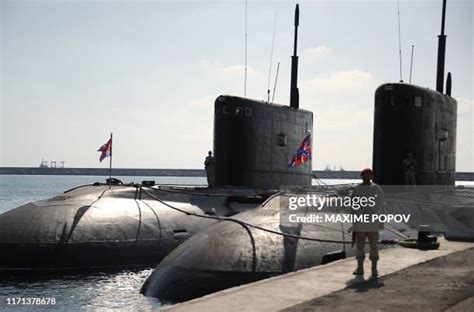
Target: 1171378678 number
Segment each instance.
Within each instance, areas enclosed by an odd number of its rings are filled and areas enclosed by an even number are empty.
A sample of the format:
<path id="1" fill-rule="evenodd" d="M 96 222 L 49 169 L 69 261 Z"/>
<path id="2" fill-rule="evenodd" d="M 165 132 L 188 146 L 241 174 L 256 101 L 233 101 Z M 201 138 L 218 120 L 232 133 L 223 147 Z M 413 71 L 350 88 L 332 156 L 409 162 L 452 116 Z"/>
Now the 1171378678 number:
<path id="1" fill-rule="evenodd" d="M 9 305 L 56 305 L 56 298 L 52 297 L 51 298 L 41 297 L 8 297 L 10 298 L 6 298 L 6 304 Z"/>

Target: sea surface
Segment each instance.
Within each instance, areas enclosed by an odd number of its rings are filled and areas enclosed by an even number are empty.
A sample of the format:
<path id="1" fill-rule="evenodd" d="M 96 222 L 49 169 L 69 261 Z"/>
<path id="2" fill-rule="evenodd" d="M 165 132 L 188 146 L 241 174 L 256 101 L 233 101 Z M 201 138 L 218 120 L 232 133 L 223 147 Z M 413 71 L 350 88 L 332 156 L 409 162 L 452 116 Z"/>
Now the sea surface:
<path id="1" fill-rule="evenodd" d="M 152 273 L 153 268 L 143 270 L 106 272 L 59 274 L 44 276 L 0 277 L 0 310 L 37 311 L 50 310 L 69 311 L 82 310 L 93 311 L 113 309 L 140 311 L 156 310 L 161 304 L 157 299 L 142 296 L 139 291 L 145 280 Z M 96 182 L 105 182 L 105 176 L 44 176 L 14 175 L 0 175 L 0 214 L 27 203 L 56 196 L 71 188 Z M 206 179 L 199 177 L 128 177 L 117 177 L 125 183 L 132 182 L 140 182 L 144 180 L 154 180 L 158 183 L 167 184 L 178 184 L 201 185 L 206 184 Z M 57 304 L 48 306 L 34 305 L 7 305 L 13 298 L 54 298 Z"/>
<path id="2" fill-rule="evenodd" d="M 142 296 L 139 291 L 146 278 L 152 273 L 153 268 L 143 270 L 125 271 L 114 272 L 74 273 L 46 276 L 0 277 L 0 311 L 5 310 L 31 311 L 56 310 L 65 311 L 88 310 L 99 311 L 114 309 L 136 311 L 146 311 L 155 310 L 162 304 L 156 299 Z M 40 176 L 18 175 L 0 175 L 0 214 L 27 203 L 51 197 L 60 194 L 69 189 L 82 185 L 105 181 L 105 177 L 97 176 Z M 140 182 L 144 180 L 154 180 L 159 184 L 205 185 L 207 180 L 203 177 L 117 177 L 125 183 L 132 182 Z M 48 306 L 34 305 L 7 305 L 13 298 L 54 298 L 57 304 Z M 356 180 L 326 180 L 321 181 L 327 184 L 342 184 L 358 182 Z M 474 185 L 474 182 L 463 182 L 464 185 Z"/>

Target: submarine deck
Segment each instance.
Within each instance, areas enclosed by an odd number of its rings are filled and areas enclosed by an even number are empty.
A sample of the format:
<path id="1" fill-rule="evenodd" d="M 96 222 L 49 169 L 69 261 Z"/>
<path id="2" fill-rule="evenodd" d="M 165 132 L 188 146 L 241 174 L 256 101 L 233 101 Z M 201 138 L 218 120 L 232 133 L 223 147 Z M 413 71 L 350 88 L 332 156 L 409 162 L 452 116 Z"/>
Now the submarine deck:
<path id="1" fill-rule="evenodd" d="M 427 310 L 444 310 L 451 305 L 454 311 L 468 310 L 474 306 L 474 279 L 473 267 L 474 243 L 453 242 L 440 239 L 441 245 L 438 250 L 424 251 L 399 247 L 380 251 L 379 271 L 380 279 L 373 281 L 353 278 L 352 272 L 355 266 L 354 257 L 319 266 L 232 288 L 176 305 L 162 307 L 168 311 L 276 311 L 286 309 L 290 311 L 326 311 L 340 310 L 361 311 L 385 309 L 405 310 L 415 308 Z M 365 261 L 366 276 L 370 269 L 370 261 Z"/>

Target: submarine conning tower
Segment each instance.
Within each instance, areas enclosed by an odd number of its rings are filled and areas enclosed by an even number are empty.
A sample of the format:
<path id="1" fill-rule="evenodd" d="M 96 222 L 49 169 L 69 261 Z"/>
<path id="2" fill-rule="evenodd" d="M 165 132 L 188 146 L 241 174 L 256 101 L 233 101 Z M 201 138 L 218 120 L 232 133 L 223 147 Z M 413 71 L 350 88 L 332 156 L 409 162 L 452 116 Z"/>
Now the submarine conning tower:
<path id="1" fill-rule="evenodd" d="M 456 143 L 456 125 L 457 103 L 455 99 L 435 91 L 413 85 L 398 83 L 386 83 L 377 88 L 375 96 L 373 166 L 376 183 L 386 185 L 400 185 L 405 183 L 401 164 L 408 153 L 412 153 L 418 165 L 416 169 L 416 184 L 425 185 L 454 185 L 455 179 Z"/>
<path id="2" fill-rule="evenodd" d="M 298 63 L 297 48 L 297 34 L 299 23 L 299 7 L 297 3 L 295 10 L 294 25 L 294 46 L 291 67 L 290 106 L 277 105 L 273 103 L 253 100 L 234 96 L 219 96 L 215 102 L 214 127 L 214 153 L 216 162 L 215 173 L 215 186 L 277 188 L 281 186 L 304 185 L 311 185 L 312 173 L 312 164 L 311 159 L 297 167 L 288 168 L 288 163 L 301 143 L 308 133 L 312 133 L 313 113 L 299 108 L 299 96 L 297 84 Z"/>
<path id="3" fill-rule="evenodd" d="M 439 36 L 438 59 L 436 86 L 436 91 L 410 84 L 401 83 L 387 83 L 378 87 L 375 93 L 373 152 L 373 168 L 376 182 L 383 185 L 398 185 L 405 184 L 402 163 L 408 153 L 412 154 L 417 163 L 416 172 L 416 184 L 423 185 L 455 185 L 457 104 L 455 99 L 451 97 L 451 74 L 448 72 L 446 94 L 443 94 L 444 64 L 446 36 L 444 34 L 444 27 L 446 0 L 443 0 L 443 7 L 441 35 Z"/>
<path id="4" fill-rule="evenodd" d="M 217 186 L 266 187 L 278 187 L 284 185 L 311 185 L 312 164 L 310 160 L 298 167 L 288 168 L 288 163 L 295 151 L 310 130 L 312 134 L 313 116 L 312 112 L 291 107 L 263 102 L 232 96 L 219 96 L 215 102 L 214 129 L 214 152 L 216 161 L 215 174 L 215 181 Z"/>

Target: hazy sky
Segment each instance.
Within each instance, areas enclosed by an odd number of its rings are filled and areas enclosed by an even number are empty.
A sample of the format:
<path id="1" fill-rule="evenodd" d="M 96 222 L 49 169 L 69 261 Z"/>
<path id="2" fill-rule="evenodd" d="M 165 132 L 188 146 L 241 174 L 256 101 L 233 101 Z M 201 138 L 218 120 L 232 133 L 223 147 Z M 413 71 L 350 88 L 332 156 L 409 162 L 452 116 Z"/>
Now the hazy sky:
<path id="1" fill-rule="evenodd" d="M 114 166 L 144 168 L 201 168 L 206 152 L 212 148 L 213 100 L 220 94 L 243 95 L 244 59 L 245 1 L 13 1 L 1 0 L 1 83 L 0 166 L 38 166 L 42 158 L 46 160 L 66 161 L 66 167 L 107 167 L 108 162 L 99 163 L 97 148 L 107 141 L 110 132 L 114 132 Z M 314 112 L 313 169 L 321 169 L 329 164 L 357 170 L 371 165 L 374 90 L 378 85 L 399 80 L 397 6 L 396 0 L 366 1 L 347 1 L 300 1 L 299 64 L 300 107 Z M 263 100 L 266 96 L 274 18 L 277 13 L 275 44 L 272 71 L 272 90 L 277 62 L 281 62 L 275 101 L 288 105 L 290 58 L 292 51 L 294 1 L 256 1 L 248 0 L 248 97 Z M 473 48 L 473 1 L 448 0 L 446 21 L 447 49 L 446 70 L 453 74 L 453 95 L 458 101 L 457 171 L 474 171 Z M 437 41 L 440 28 L 442 0 L 418 1 L 400 1 L 403 63 L 403 79 L 408 82 L 411 46 L 415 45 L 412 83 L 435 89 Z"/>

